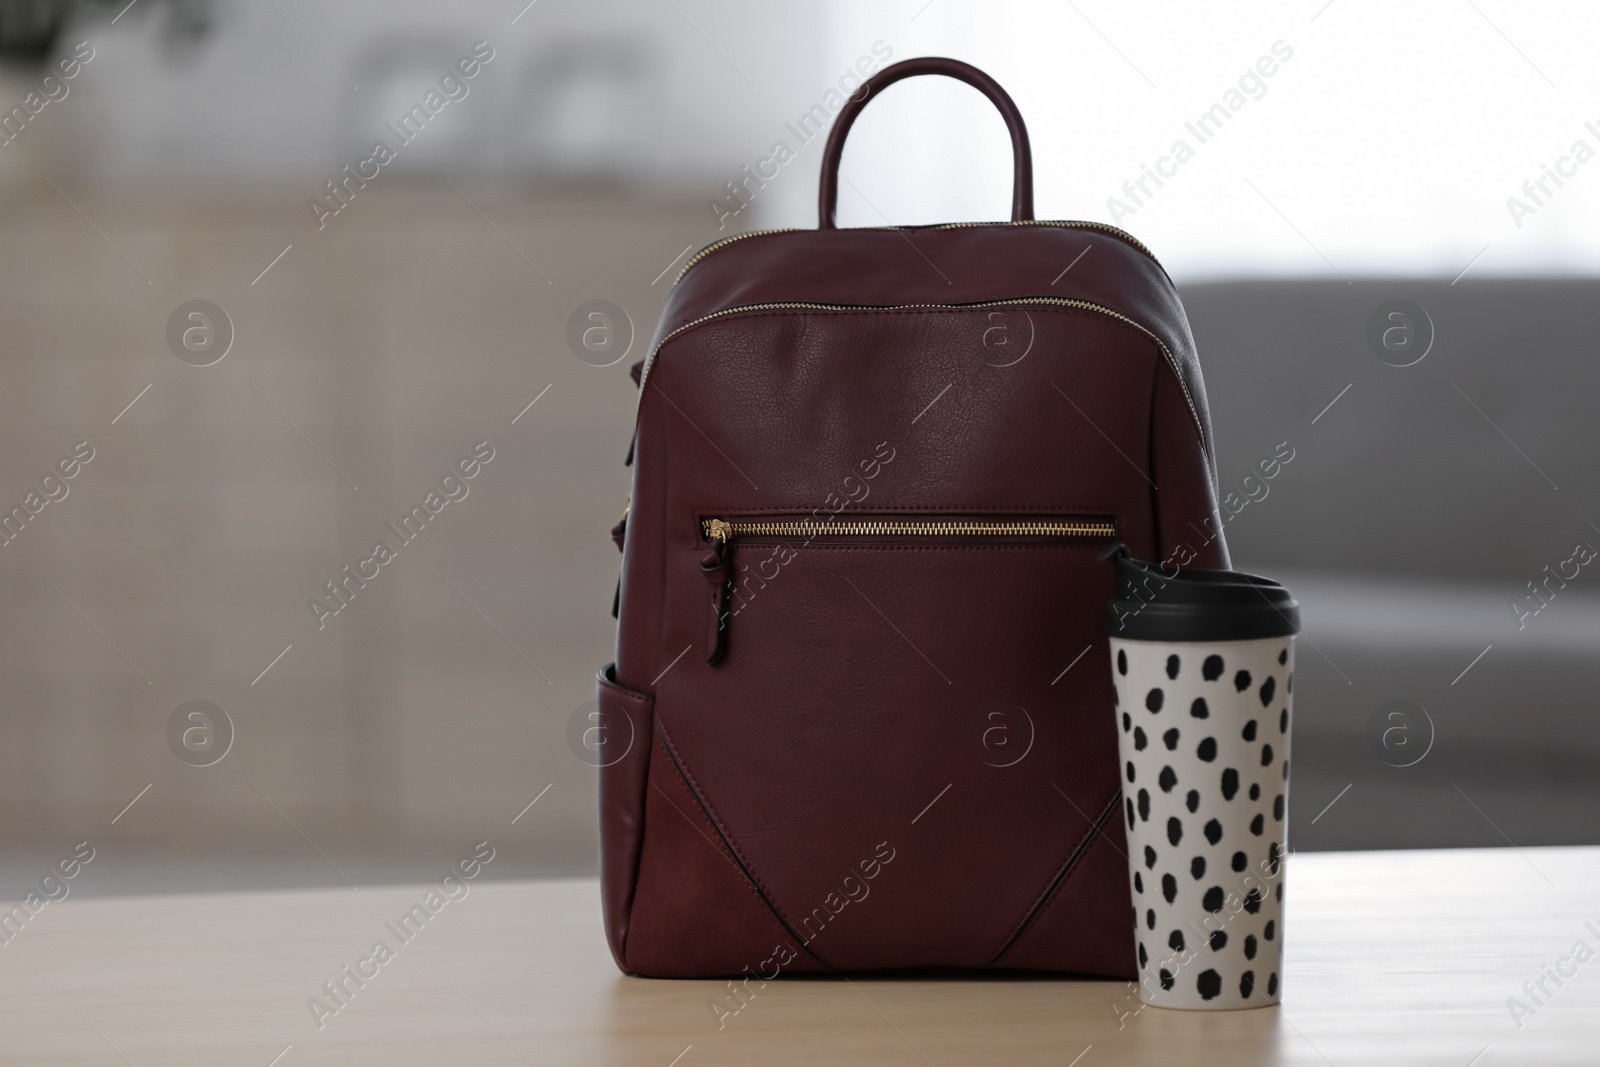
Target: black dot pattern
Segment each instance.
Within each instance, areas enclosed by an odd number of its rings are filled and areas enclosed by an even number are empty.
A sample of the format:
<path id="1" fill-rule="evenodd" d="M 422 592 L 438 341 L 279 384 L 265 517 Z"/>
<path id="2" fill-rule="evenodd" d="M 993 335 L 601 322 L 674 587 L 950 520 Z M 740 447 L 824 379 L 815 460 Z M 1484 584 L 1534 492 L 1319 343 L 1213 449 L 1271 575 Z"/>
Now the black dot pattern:
<path id="1" fill-rule="evenodd" d="M 1291 638 L 1221 643 L 1221 647 L 1190 652 L 1151 642 L 1116 642 L 1117 689 L 1131 700 L 1118 709 L 1128 793 L 1129 855 L 1143 860 L 1129 876 L 1140 910 L 1135 952 L 1148 985 L 1161 987 L 1152 1003 L 1177 1007 L 1242 1007 L 1274 1002 L 1280 991 L 1279 919 L 1283 898 L 1288 733 L 1293 660 Z M 1160 723 L 1168 706 L 1189 709 L 1189 717 Z"/>

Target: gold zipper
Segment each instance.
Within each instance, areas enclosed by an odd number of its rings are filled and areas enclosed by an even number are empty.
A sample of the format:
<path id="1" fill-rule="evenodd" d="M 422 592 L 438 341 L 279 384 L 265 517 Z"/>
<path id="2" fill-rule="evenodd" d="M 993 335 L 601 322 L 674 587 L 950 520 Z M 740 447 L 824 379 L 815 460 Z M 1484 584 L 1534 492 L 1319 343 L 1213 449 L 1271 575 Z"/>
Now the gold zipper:
<path id="1" fill-rule="evenodd" d="M 716 240 L 696 252 L 684 265 L 674 280 L 674 286 L 685 276 L 689 269 L 711 253 L 729 244 L 748 238 L 786 232 L 796 232 L 801 228 L 795 227 L 780 227 L 747 231 Z"/>
<path id="2" fill-rule="evenodd" d="M 809 540 L 819 537 L 915 536 L 944 537 L 1066 537 L 1109 538 L 1115 535 L 1115 525 L 1107 521 L 1079 520 L 924 520 L 878 519 L 822 523 L 808 520 L 794 521 L 729 521 L 717 518 L 702 519 L 702 530 L 705 538 L 725 544 L 740 537 L 778 537 Z"/>
<path id="3" fill-rule="evenodd" d="M 1154 342 L 1165 357 L 1174 372 L 1197 427 L 1204 426 L 1175 357 L 1159 336 L 1137 321 L 1102 305 L 1087 301 L 1055 297 L 1026 297 L 966 304 L 925 303 L 887 306 L 834 304 L 807 302 L 771 302 L 732 306 L 701 316 L 674 329 L 661 339 L 647 355 L 641 372 L 639 389 L 642 393 L 657 357 L 663 347 L 674 338 L 700 325 L 731 315 L 770 310 L 835 310 L 858 311 L 911 310 L 971 310 L 1010 306 L 1057 306 L 1089 311 L 1109 317 L 1136 329 Z"/>
<path id="4" fill-rule="evenodd" d="M 842 538 L 920 538 L 947 539 L 1037 538 L 1110 540 L 1116 536 L 1115 524 L 1108 519 L 1066 518 L 979 519 L 975 518 L 927 519 L 881 515 L 838 521 L 819 521 L 814 518 L 755 517 L 747 519 L 702 518 L 699 525 L 710 551 L 698 560 L 699 569 L 707 582 L 709 613 L 706 632 L 706 662 L 714 666 L 725 659 L 731 617 L 739 612 L 734 600 L 742 595 L 746 599 L 753 595 L 747 584 L 740 594 L 741 578 L 734 568 L 734 542 L 742 538 L 780 538 L 804 548 L 814 543 Z"/>
<path id="5" fill-rule="evenodd" d="M 1087 221 L 1024 220 L 996 222 L 966 222 L 914 227 L 863 227 L 851 229 L 882 230 L 915 230 L 969 228 L 1003 225 L 1018 226 L 1044 226 L 1062 228 L 1098 230 L 1123 239 L 1154 260 L 1154 254 L 1132 235 L 1121 229 L 1107 224 Z M 675 279 L 674 284 L 682 280 L 690 268 L 711 253 L 731 243 L 750 237 L 800 231 L 799 227 L 782 227 L 748 231 L 714 241 L 693 255 L 684 265 Z"/>

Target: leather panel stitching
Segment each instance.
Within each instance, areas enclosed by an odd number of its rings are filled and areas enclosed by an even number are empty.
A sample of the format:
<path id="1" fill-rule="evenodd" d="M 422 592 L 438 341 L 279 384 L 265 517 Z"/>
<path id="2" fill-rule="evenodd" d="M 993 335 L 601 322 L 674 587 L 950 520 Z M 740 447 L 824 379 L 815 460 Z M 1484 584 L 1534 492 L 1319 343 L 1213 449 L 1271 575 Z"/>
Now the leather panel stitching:
<path id="1" fill-rule="evenodd" d="M 772 899 L 769 892 L 732 841 L 731 835 L 714 811 L 705 795 L 677 753 L 658 718 L 656 724 L 657 739 L 694 800 L 731 855 L 751 890 L 802 949 L 820 964 L 831 969 L 835 968 L 813 950 L 806 939 L 801 936 L 779 906 Z"/>
<path id="2" fill-rule="evenodd" d="M 987 965 L 992 967 L 1016 945 L 1074 872 L 1096 839 L 1100 837 L 1109 818 L 1120 807 L 1121 791 L 1117 790 L 1111 799 L 1067 858 L 1062 867 L 1043 891 L 1002 948 Z"/>

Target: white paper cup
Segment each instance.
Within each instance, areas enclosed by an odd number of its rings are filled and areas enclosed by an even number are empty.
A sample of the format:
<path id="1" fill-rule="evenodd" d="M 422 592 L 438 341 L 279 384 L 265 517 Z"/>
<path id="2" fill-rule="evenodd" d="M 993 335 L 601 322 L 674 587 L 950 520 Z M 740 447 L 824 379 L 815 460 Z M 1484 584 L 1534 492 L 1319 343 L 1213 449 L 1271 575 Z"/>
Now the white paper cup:
<path id="1" fill-rule="evenodd" d="M 1142 1000 L 1156 1007 L 1224 1011 L 1277 1004 L 1282 990 L 1283 905 L 1293 657 L 1293 635 L 1208 642 L 1110 639 L 1130 866 Z"/>

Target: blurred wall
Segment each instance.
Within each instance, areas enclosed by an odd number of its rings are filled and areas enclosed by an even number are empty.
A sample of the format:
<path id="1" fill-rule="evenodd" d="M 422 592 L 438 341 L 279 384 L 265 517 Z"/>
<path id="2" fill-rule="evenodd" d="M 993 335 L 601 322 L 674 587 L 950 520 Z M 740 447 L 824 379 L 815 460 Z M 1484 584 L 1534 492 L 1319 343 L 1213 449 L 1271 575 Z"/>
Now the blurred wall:
<path id="1" fill-rule="evenodd" d="M 598 369 L 566 350 L 566 318 L 580 302 L 603 293 L 648 327 L 665 289 L 650 279 L 695 233 L 693 204 L 519 194 L 463 185 L 505 239 L 451 188 L 375 191 L 328 244 L 292 252 L 252 287 L 280 232 L 255 200 L 79 197 L 76 201 L 156 283 L 148 286 L 58 197 L 10 203 L 0 309 L 10 387 L 0 394 L 0 480 L 9 507 L 85 439 L 94 457 L 0 552 L 6 609 L 0 663 L 8 695 L 0 726 L 0 800 L 8 838 L 56 837 L 108 821 L 149 783 L 154 786 L 118 827 L 124 836 L 194 844 L 260 836 L 264 844 L 299 845 L 277 805 L 318 843 L 470 834 L 509 822 L 548 783 L 553 788 L 522 825 L 553 850 L 587 849 L 593 833 L 592 773 L 566 746 L 568 714 L 592 696 L 593 670 L 608 658 L 617 552 L 606 536 L 628 489 L 623 457 L 636 394 L 623 363 Z M 187 366 L 166 349 L 168 313 L 199 294 L 225 309 L 235 332 L 231 351 L 212 367 Z M 169 750 L 167 722 L 179 705 L 200 698 L 222 706 L 237 730 L 233 750 L 214 767 L 185 766 Z M 407 545 L 391 529 L 483 441 L 494 457 Z M 336 616 L 319 618 L 307 604 L 364 557 L 382 539 L 398 553 Z M 639 246 L 654 248 L 660 266 L 636 261 Z"/>

